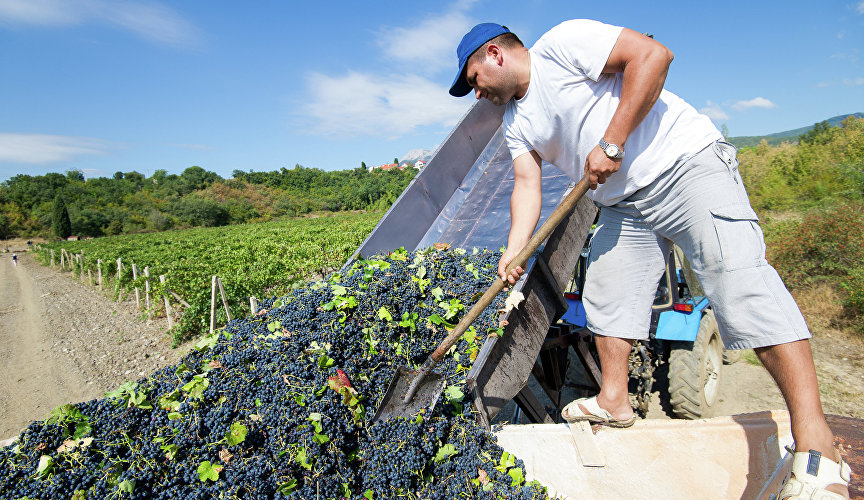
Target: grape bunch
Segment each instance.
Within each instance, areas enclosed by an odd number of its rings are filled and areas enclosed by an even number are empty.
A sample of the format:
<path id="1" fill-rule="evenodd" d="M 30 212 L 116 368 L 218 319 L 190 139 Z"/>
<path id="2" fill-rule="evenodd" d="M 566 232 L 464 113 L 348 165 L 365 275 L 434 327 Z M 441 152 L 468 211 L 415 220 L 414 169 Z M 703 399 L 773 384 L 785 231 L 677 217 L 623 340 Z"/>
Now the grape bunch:
<path id="1" fill-rule="evenodd" d="M 486 336 L 499 334 L 498 313 L 505 299 L 499 295 L 435 369 L 448 380 L 444 393 L 431 411 L 371 423 L 371 418 L 398 366 L 421 364 L 495 278 L 499 253 L 492 250 L 429 249 L 412 253 L 400 249 L 388 255 L 357 261 L 350 269 L 263 302 L 260 313 L 230 322 L 224 329 L 202 338 L 180 362 L 108 393 L 105 398 L 55 408 L 44 421 L 32 422 L 13 445 L 0 449 L 0 499 L 41 498 L 105 499 L 309 498 L 360 499 L 546 498 L 545 487 L 525 480 L 523 463 L 497 446 L 494 437 L 479 424 L 462 384 Z"/>

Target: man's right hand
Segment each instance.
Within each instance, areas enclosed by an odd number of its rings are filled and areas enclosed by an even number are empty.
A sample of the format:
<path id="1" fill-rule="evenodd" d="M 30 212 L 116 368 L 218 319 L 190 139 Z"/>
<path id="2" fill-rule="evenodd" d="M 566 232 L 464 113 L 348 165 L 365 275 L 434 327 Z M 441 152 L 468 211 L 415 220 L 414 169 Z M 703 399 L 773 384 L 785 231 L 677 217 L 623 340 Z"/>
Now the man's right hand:
<path id="1" fill-rule="evenodd" d="M 510 270 L 509 275 L 506 270 L 508 266 L 519 252 L 519 250 L 511 250 L 511 248 L 507 248 L 499 261 L 498 272 L 499 275 L 503 281 L 507 281 L 510 285 L 514 285 L 520 278 L 524 271 L 520 265 Z"/>

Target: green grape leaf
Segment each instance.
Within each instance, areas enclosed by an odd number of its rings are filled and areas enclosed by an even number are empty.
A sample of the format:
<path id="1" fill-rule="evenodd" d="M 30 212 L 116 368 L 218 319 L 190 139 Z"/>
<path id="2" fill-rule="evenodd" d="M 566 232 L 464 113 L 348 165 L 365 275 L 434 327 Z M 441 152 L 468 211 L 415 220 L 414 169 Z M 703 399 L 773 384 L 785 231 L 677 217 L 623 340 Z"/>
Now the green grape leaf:
<path id="1" fill-rule="evenodd" d="M 238 422 L 234 422 L 231 426 L 229 431 L 226 434 L 225 438 L 228 444 L 232 446 L 242 443 L 244 441 L 248 431 L 246 427 L 242 423 Z"/>
<path id="2" fill-rule="evenodd" d="M 198 466 L 197 471 L 199 478 L 202 482 L 206 482 L 207 480 L 216 481 L 219 479 L 219 474 L 223 468 L 222 466 L 211 464 L 211 461 L 204 461 Z"/>
<path id="3" fill-rule="evenodd" d="M 439 448 L 435 455 L 433 459 L 436 464 L 440 463 L 446 460 L 450 457 L 458 453 L 458 451 L 454 445 L 448 443 Z"/>

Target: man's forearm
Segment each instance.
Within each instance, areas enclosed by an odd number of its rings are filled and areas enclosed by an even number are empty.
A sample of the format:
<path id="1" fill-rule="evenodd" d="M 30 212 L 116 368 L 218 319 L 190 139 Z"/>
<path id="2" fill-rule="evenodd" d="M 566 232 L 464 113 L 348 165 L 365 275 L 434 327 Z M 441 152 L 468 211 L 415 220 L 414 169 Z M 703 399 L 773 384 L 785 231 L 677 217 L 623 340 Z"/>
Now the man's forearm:
<path id="1" fill-rule="evenodd" d="M 533 233 L 539 219 L 541 211 L 542 199 L 541 193 L 537 186 L 529 185 L 517 181 L 514 186 L 510 204 L 511 220 L 511 227 L 508 239 L 507 247 L 517 250 L 521 250 L 526 245 Z"/>

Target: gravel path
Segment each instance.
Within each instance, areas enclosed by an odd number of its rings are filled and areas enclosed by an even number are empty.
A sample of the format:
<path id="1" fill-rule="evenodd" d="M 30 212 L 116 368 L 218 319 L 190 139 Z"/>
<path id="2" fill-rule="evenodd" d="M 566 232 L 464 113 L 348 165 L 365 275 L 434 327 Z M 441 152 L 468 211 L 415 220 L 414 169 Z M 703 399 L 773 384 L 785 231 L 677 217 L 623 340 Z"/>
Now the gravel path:
<path id="1" fill-rule="evenodd" d="M 9 254 L 0 255 L 0 439 L 14 436 L 34 420 L 43 419 L 51 409 L 61 404 L 99 398 L 125 381 L 138 379 L 164 366 L 176 363 L 192 344 L 171 349 L 164 318 L 145 321 L 135 307 L 134 298 L 118 304 L 88 285 L 86 277 L 83 282 L 74 280 L 69 273 L 62 273 L 34 262 L 30 255 L 19 254 L 19 265 L 14 267 Z"/>

